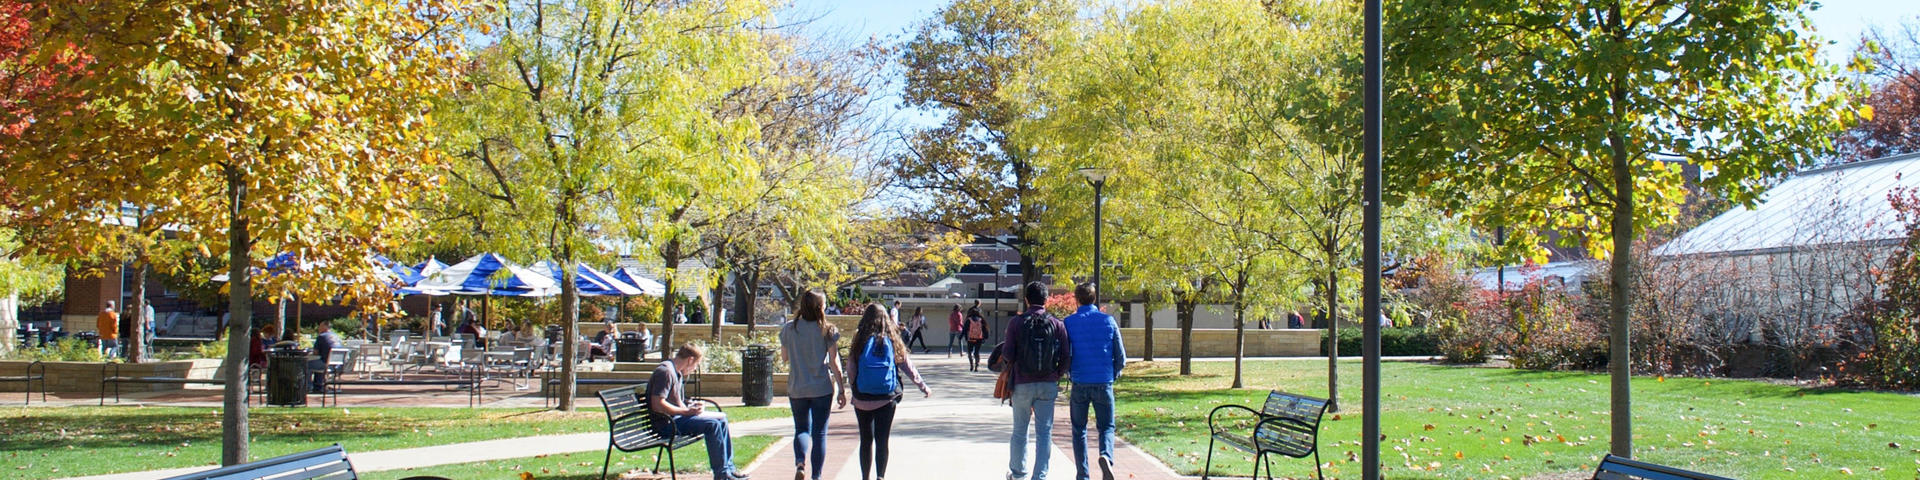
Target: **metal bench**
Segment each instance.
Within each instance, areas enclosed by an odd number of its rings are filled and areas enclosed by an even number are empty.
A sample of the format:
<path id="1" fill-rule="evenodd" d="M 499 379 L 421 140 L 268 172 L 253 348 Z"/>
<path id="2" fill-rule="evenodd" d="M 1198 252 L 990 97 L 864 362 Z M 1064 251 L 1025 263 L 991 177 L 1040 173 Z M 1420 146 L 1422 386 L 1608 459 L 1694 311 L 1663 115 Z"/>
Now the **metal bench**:
<path id="1" fill-rule="evenodd" d="M 120 402 L 120 385 L 124 383 L 163 384 L 172 384 L 183 385 L 192 384 L 225 385 L 224 379 L 218 378 L 201 379 L 178 377 L 128 377 L 120 374 L 120 363 L 110 362 L 103 365 L 100 396 L 100 405 L 104 406 L 109 384 L 111 384 L 113 396 L 116 403 Z M 247 397 L 249 404 L 254 393 L 250 388 Z"/>
<path id="2" fill-rule="evenodd" d="M 542 392 L 544 399 L 543 404 L 550 408 L 553 401 L 557 395 L 558 388 L 562 383 L 557 371 L 547 371 L 542 374 L 547 376 Z M 575 385 L 645 385 L 647 380 L 639 380 L 620 378 L 584 378 L 576 377 Z M 698 397 L 700 393 L 700 377 L 696 375 L 682 377 L 683 387 L 693 396 Z"/>
<path id="3" fill-rule="evenodd" d="M 642 384 L 598 391 L 608 416 L 610 440 L 601 478 L 605 478 L 610 467 L 611 455 L 614 449 L 629 453 L 653 449 L 665 451 L 656 453 L 656 462 L 651 473 L 658 474 L 661 454 L 667 459 L 670 477 L 678 480 L 672 451 L 703 440 L 701 435 L 677 435 L 671 425 L 655 426 L 657 420 L 650 408 L 650 399 L 646 393 L 646 384 Z M 691 398 L 689 402 L 707 402 L 713 411 L 723 411 L 718 404 L 707 399 Z"/>
<path id="4" fill-rule="evenodd" d="M 1272 479 L 1270 453 L 1296 458 L 1314 457 L 1316 477 L 1324 479 L 1324 474 L 1320 470 L 1317 443 L 1318 426 L 1327 406 L 1327 400 L 1286 393 L 1275 390 L 1270 392 L 1263 408 L 1257 411 L 1245 406 L 1235 405 L 1223 405 L 1212 410 L 1208 415 L 1208 425 L 1210 436 L 1207 459 L 1202 478 L 1208 478 L 1215 443 L 1225 444 L 1255 454 L 1253 478 L 1258 478 L 1261 465 L 1266 464 L 1268 480 Z M 1215 418 L 1221 411 L 1242 411 L 1251 413 L 1253 417 L 1227 422 L 1216 421 L 1233 419 L 1232 416 Z"/>
<path id="5" fill-rule="evenodd" d="M 359 479 L 343 448 L 336 444 L 325 448 L 205 471 L 167 478 L 162 480 L 258 480 L 262 479 L 285 480 L 354 480 Z"/>
<path id="6" fill-rule="evenodd" d="M 1596 480 L 1633 480 L 1637 479 L 1652 480 L 1733 480 L 1729 478 L 1695 472 L 1643 462 L 1608 454 L 1597 468 L 1592 478 Z"/>
<path id="7" fill-rule="evenodd" d="M 31 400 L 33 383 L 38 381 L 43 402 L 46 402 L 45 365 L 39 361 L 31 361 L 23 370 L 21 375 L 15 376 L 0 376 L 0 382 L 18 382 L 23 384 L 23 390 L 26 404 L 30 405 Z M 37 370 L 38 374 L 33 373 Z"/>
<path id="8" fill-rule="evenodd" d="M 463 387 L 467 389 L 470 408 L 476 407 L 482 398 L 485 380 L 477 369 L 465 373 L 463 377 L 438 379 L 364 379 L 352 380 L 340 378 L 339 372 L 330 373 L 328 378 L 322 385 L 321 398 L 322 406 L 326 406 L 330 396 L 332 405 L 338 406 L 338 396 L 341 391 L 340 386 L 433 385 Z"/>

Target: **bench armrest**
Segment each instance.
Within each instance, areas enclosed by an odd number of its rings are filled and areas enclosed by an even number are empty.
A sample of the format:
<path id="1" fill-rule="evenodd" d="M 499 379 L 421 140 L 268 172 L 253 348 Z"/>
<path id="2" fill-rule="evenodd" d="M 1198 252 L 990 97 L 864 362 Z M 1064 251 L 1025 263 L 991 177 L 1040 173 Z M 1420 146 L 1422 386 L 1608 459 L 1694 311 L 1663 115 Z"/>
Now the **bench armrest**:
<path id="1" fill-rule="evenodd" d="M 1215 425 L 1216 415 L 1223 410 L 1238 410 L 1247 412 L 1253 414 L 1253 419 L 1264 419 L 1265 415 L 1258 411 L 1245 406 L 1228 404 L 1230 405 L 1222 405 L 1211 410 L 1208 415 L 1208 425 L 1209 433 L 1220 431 Z"/>

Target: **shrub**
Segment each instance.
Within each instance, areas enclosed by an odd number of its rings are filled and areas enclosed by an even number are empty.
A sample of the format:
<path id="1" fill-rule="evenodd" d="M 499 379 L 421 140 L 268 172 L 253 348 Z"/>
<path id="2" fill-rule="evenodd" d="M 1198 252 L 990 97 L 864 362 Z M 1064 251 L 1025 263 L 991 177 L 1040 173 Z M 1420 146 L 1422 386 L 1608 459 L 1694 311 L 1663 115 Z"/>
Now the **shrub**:
<path id="1" fill-rule="evenodd" d="M 196 346 L 194 352 L 197 358 L 216 359 L 224 359 L 229 351 L 228 342 L 224 340 L 214 340 L 216 341 L 204 342 Z"/>
<path id="2" fill-rule="evenodd" d="M 736 335 L 717 343 L 704 340 L 693 341 L 706 351 L 702 361 L 705 371 L 717 373 L 741 373 L 743 369 L 742 361 L 746 345 L 762 345 L 775 349 L 775 357 L 772 362 L 774 373 L 785 373 L 788 367 L 778 356 L 777 350 L 780 346 L 777 330 L 768 329 L 749 335 Z M 843 335 L 843 344 L 848 335 Z"/>
<path id="3" fill-rule="evenodd" d="M 1493 330 L 1486 328 L 1474 328 L 1464 316 L 1457 318 L 1434 318 L 1430 331 L 1436 343 L 1436 348 L 1446 363 L 1463 364 L 1483 363 L 1489 360 L 1495 344 L 1496 335 Z"/>
<path id="4" fill-rule="evenodd" d="M 74 338 L 65 338 L 41 348 L 24 349 L 21 354 L 26 360 L 47 361 L 82 362 L 102 362 L 106 360 L 96 346 L 89 342 Z"/>
<path id="5" fill-rule="evenodd" d="M 1886 286 L 1880 299 L 1865 306 L 1855 316 L 1863 323 L 1862 334 L 1858 342 L 1864 346 L 1854 358 L 1843 363 L 1840 368 L 1840 380 L 1846 383 L 1874 388 L 1905 389 L 1920 389 L 1920 190 L 1902 189 L 1890 194 L 1890 200 L 1905 231 L 1905 238 L 1885 267 L 1872 272 Z"/>
<path id="6" fill-rule="evenodd" d="M 1397 327 L 1381 329 L 1381 347 L 1383 356 L 1441 356 L 1438 337 L 1427 328 L 1413 327 Z M 1345 354 L 1360 354 L 1363 337 L 1363 330 L 1356 328 L 1347 328 L 1339 330 L 1339 350 Z M 1323 331 L 1320 354 L 1327 355 L 1324 330 Z"/>

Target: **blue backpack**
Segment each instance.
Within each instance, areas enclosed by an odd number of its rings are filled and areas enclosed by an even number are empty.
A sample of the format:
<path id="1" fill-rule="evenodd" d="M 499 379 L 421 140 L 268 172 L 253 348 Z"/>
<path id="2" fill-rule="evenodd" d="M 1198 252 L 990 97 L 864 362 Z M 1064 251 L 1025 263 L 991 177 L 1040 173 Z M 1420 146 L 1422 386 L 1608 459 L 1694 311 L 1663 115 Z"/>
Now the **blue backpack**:
<path id="1" fill-rule="evenodd" d="M 892 342 L 884 336 L 872 336 L 860 355 L 855 376 L 854 398 L 861 400 L 890 400 L 899 392 L 899 387 Z"/>

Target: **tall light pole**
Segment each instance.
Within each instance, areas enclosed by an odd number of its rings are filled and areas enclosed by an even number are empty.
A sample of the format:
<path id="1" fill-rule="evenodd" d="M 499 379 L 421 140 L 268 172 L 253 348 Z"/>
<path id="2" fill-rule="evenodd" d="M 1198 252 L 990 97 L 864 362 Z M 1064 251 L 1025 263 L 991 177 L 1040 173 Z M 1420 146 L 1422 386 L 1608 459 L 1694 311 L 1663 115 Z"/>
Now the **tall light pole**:
<path id="1" fill-rule="evenodd" d="M 1095 306 L 1099 305 L 1100 295 L 1105 292 L 1106 286 L 1101 281 L 1102 261 L 1102 192 L 1106 179 L 1111 173 L 1111 169 L 1096 167 L 1083 167 L 1077 171 L 1087 179 L 1094 189 L 1094 246 L 1092 282 L 1095 287 Z"/>
<path id="2" fill-rule="evenodd" d="M 1382 395 L 1380 378 L 1381 256 L 1382 131 L 1383 89 L 1382 53 L 1382 0 L 1364 0 L 1363 129 L 1364 173 L 1363 221 L 1364 225 L 1363 330 L 1363 449 L 1362 480 L 1380 480 L 1380 399 Z"/>

